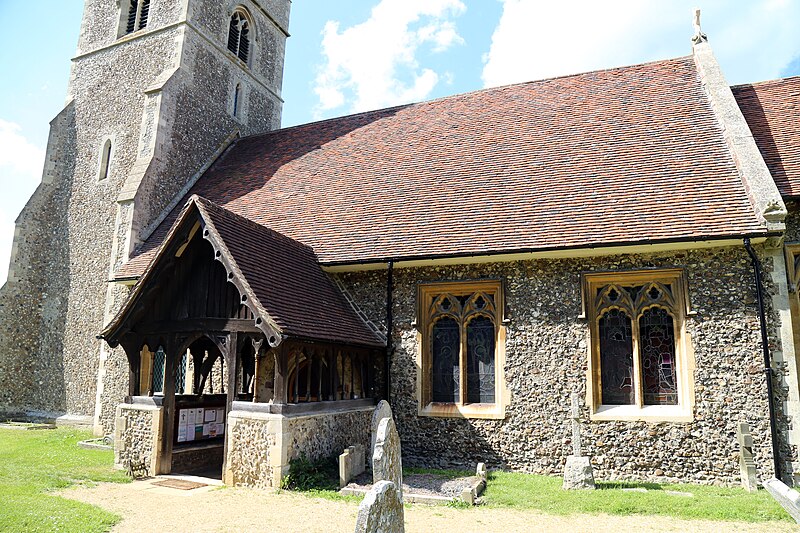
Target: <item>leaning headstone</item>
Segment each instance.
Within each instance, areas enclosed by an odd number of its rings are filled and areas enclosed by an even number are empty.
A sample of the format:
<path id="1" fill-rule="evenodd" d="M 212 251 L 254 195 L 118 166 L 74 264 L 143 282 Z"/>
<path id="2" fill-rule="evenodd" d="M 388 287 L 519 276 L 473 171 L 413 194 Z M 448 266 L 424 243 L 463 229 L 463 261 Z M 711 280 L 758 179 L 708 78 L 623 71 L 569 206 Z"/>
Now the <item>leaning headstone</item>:
<path id="1" fill-rule="evenodd" d="M 378 427 L 382 419 L 387 418 L 393 418 L 393 414 L 389 403 L 385 400 L 381 400 L 374 410 L 371 422 L 371 440 L 370 459 L 374 454 Z"/>
<path id="2" fill-rule="evenodd" d="M 742 422 L 738 424 L 737 431 L 737 437 L 740 448 L 739 458 L 741 477 L 741 482 L 744 489 L 749 492 L 754 492 L 758 490 L 758 484 L 755 465 L 753 457 L 753 441 L 750 429 L 747 423 Z"/>
<path id="3" fill-rule="evenodd" d="M 363 445 L 357 444 L 358 445 L 348 447 L 339 457 L 339 487 L 341 488 L 347 485 L 353 479 L 365 471 L 365 451 Z"/>
<path id="4" fill-rule="evenodd" d="M 572 436 L 573 454 L 567 457 L 564 472 L 564 479 L 562 488 L 567 490 L 584 489 L 595 489 L 595 485 L 590 458 L 582 455 L 581 445 L 580 422 L 580 413 L 578 395 L 573 392 L 571 400 Z"/>
<path id="5" fill-rule="evenodd" d="M 485 482 L 487 481 L 487 471 L 485 463 L 481 462 L 477 464 L 476 472 L 476 476 L 479 477 Z"/>
<path id="6" fill-rule="evenodd" d="M 367 494 L 359 507 L 355 529 L 355 533 L 404 533 L 404 511 L 401 497 L 394 483 L 386 480 L 377 482 Z"/>
<path id="7" fill-rule="evenodd" d="M 380 481 L 390 481 L 394 483 L 401 502 L 403 497 L 402 490 L 402 468 L 400 439 L 392 418 L 383 418 L 380 422 L 377 432 L 374 452 L 372 457 L 373 483 L 377 484 Z"/>

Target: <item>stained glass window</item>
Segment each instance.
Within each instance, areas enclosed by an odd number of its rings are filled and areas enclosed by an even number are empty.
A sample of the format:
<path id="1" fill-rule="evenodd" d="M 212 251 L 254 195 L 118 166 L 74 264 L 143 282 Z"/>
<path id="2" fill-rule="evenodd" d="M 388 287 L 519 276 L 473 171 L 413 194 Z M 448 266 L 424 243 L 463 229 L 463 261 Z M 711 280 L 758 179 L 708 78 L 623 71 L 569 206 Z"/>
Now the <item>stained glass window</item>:
<path id="1" fill-rule="evenodd" d="M 453 318 L 445 317 L 438 320 L 433 326 L 432 345 L 432 401 L 454 403 L 460 400 L 460 330 L 459 325 Z"/>
<path id="2" fill-rule="evenodd" d="M 630 318 L 623 312 L 618 309 L 611 309 L 602 315 L 599 321 L 600 363 L 601 367 L 602 404 L 610 405 L 628 405 L 635 403 L 635 397 L 633 375 L 633 356 L 632 327 Z"/>
<path id="3" fill-rule="evenodd" d="M 467 404 L 495 404 L 498 400 L 496 396 L 497 371 L 497 307 L 500 296 L 500 285 L 496 282 L 443 283 L 446 292 L 431 290 L 426 291 L 427 321 L 430 334 L 426 351 L 427 363 L 423 365 L 426 380 L 430 383 L 430 395 L 425 398 L 425 402 Z"/>
<path id="4" fill-rule="evenodd" d="M 665 309 L 656 307 L 644 311 L 639 320 L 640 344 L 643 385 L 643 397 L 645 405 L 676 405 L 678 401 L 677 381 L 675 359 L 675 339 L 673 319 Z"/>
<path id="5" fill-rule="evenodd" d="M 471 403 L 493 403 L 495 399 L 495 327 L 493 322 L 489 317 L 479 316 L 470 321 L 467 326 L 467 401 Z M 475 306 L 486 303 L 479 300 Z"/>
<path id="6" fill-rule="evenodd" d="M 615 279 L 609 280 L 610 274 L 588 274 L 587 295 L 591 295 L 594 345 L 591 374 L 594 378 L 594 393 L 592 398 L 596 406 L 603 405 L 613 406 L 632 405 L 639 408 L 658 405 L 688 405 L 680 395 L 681 342 L 680 331 L 686 307 L 684 300 L 683 272 L 676 268 L 651 274 L 643 272 L 614 275 Z"/>

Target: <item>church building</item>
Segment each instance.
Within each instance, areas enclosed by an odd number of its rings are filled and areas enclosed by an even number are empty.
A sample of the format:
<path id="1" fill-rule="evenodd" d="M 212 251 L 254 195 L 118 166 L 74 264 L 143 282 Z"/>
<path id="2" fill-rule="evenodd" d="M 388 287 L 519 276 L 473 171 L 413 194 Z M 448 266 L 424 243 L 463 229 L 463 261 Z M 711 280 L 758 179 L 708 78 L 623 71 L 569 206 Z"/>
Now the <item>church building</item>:
<path id="1" fill-rule="evenodd" d="M 94 426 L 96 434 L 113 435 L 117 465 L 146 464 L 151 474 L 215 470 L 230 485 L 277 487 L 293 459 L 328 457 L 360 442 L 369 448 L 369 421 L 377 400 L 389 399 L 401 438 L 404 465 L 430 467 L 488 466 L 544 474 L 560 474 L 571 452 L 571 400 L 578 396 L 584 446 L 597 478 L 732 484 L 739 481 L 737 429 L 743 421 L 751 427 L 758 476 L 800 484 L 800 284 L 800 76 L 730 87 L 699 27 L 682 57 L 489 89 L 281 129 L 282 79 L 291 0 L 87 0 L 65 107 L 52 121 L 42 181 L 18 218 L 8 280 L 0 293 L 0 411 L 10 416 L 46 417 Z"/>

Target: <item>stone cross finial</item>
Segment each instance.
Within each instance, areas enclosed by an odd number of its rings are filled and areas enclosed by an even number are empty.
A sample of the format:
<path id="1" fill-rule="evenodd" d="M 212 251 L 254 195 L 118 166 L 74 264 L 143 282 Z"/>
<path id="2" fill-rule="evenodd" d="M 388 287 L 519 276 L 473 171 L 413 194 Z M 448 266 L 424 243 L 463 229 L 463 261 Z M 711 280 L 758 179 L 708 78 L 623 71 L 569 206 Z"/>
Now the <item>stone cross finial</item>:
<path id="1" fill-rule="evenodd" d="M 578 396 L 576 393 L 572 393 L 571 398 L 572 437 L 573 453 L 574 456 L 581 456 L 581 444 L 580 421 L 580 412 Z"/>
<path id="2" fill-rule="evenodd" d="M 700 17 L 701 11 L 698 7 L 694 11 L 694 34 L 691 40 L 695 44 L 708 41 L 706 34 L 703 33 L 701 29 Z"/>

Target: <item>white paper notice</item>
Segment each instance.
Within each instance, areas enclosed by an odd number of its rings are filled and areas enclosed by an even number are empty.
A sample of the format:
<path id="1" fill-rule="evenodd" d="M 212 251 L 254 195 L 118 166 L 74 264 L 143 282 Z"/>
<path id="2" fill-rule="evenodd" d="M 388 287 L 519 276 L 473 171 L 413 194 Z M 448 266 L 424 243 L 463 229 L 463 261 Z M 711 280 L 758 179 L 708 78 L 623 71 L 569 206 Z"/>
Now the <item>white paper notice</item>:
<path id="1" fill-rule="evenodd" d="M 212 423 L 204 423 L 202 427 L 202 435 L 205 436 L 209 436 L 210 434 L 210 430 Z"/>
<path id="2" fill-rule="evenodd" d="M 216 410 L 208 409 L 205 411 L 204 422 L 214 422 L 216 419 Z"/>
<path id="3" fill-rule="evenodd" d="M 187 428 L 188 410 L 183 409 L 179 411 L 179 415 L 178 432 L 177 441 L 180 442 L 185 442 L 187 434 Z"/>

